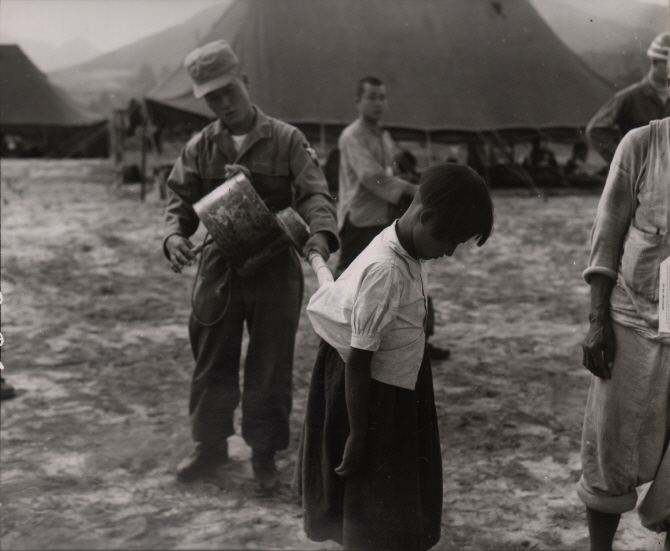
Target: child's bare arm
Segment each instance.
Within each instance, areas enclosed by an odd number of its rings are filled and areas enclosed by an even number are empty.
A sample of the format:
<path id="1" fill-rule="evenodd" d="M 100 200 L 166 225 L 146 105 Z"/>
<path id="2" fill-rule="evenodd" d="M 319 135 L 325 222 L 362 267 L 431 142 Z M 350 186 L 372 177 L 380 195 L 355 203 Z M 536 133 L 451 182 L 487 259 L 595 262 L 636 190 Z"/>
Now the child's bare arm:
<path id="1" fill-rule="evenodd" d="M 334 470 L 338 475 L 346 477 L 356 472 L 362 464 L 365 456 L 365 445 L 368 429 L 369 391 L 371 376 L 370 368 L 373 352 L 351 347 L 345 370 L 345 385 L 347 409 L 350 428 L 350 434 L 346 443 L 342 463 Z"/>

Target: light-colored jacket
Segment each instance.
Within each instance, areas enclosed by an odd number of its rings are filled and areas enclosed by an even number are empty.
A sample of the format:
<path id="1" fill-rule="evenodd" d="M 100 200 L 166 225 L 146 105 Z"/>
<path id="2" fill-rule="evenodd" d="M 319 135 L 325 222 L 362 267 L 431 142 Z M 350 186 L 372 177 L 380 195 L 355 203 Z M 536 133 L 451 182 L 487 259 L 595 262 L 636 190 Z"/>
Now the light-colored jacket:
<path id="1" fill-rule="evenodd" d="M 341 230 L 347 217 L 353 226 L 364 227 L 390 224 L 393 220 L 390 205 L 396 205 L 411 184 L 404 180 L 393 175 L 394 145 L 388 131 L 371 128 L 358 119 L 343 130 L 338 142 L 340 153 L 338 202 L 338 225 Z"/>
<path id="2" fill-rule="evenodd" d="M 658 310 L 660 263 L 670 256 L 670 118 L 665 118 L 628 133 L 621 142 L 613 159 L 606 185 L 601 198 L 592 232 L 592 249 L 588 267 L 583 274 L 587 282 L 592 274 L 599 273 L 615 279 L 617 283 L 612 292 L 610 304 L 613 319 L 623 325 L 635 328 L 649 338 L 670 342 L 670 336 L 658 334 Z"/>

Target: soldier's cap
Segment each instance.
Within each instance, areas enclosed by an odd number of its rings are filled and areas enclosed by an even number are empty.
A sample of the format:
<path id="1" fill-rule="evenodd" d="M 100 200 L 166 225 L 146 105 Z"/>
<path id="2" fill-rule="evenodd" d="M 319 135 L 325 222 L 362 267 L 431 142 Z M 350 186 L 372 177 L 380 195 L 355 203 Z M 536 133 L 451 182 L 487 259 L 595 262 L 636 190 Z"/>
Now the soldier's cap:
<path id="1" fill-rule="evenodd" d="M 184 65 L 193 82 L 193 93 L 196 98 L 201 98 L 210 92 L 228 85 L 238 74 L 239 60 L 229 44 L 223 40 L 217 40 L 204 45 L 194 50 L 185 58 Z"/>
<path id="2" fill-rule="evenodd" d="M 667 61 L 670 54 L 670 32 L 665 31 L 659 34 L 652 42 L 647 52 L 647 56 L 651 59 L 665 60 Z"/>

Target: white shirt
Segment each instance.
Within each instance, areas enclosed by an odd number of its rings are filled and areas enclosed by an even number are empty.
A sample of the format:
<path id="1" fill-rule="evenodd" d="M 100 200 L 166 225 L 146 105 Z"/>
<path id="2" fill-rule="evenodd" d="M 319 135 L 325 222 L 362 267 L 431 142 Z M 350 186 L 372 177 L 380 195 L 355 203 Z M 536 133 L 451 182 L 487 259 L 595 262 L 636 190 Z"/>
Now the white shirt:
<path id="1" fill-rule="evenodd" d="M 367 227 L 377 225 L 389 225 L 394 219 L 389 211 L 389 205 L 395 205 L 409 186 L 407 182 L 393 175 L 393 165 L 394 145 L 390 134 L 384 130 L 368 126 L 360 118 L 344 129 L 338 141 L 338 147 L 340 151 L 338 217 L 339 228 L 342 229 L 347 216 L 351 224 L 360 227 Z"/>
<path id="2" fill-rule="evenodd" d="M 427 284 L 424 262 L 413 259 L 400 244 L 394 223 L 380 233 L 335 282 L 322 286 L 312 297 L 306 310 L 316 333 L 336 349 L 345 362 L 351 347 L 374 352 L 371 365 L 371 378 L 384 383 L 413 390 L 423 358 L 425 343 L 426 295 Z"/>
<path id="3" fill-rule="evenodd" d="M 233 140 L 236 151 L 240 152 L 239 151 L 246 138 L 248 134 L 238 135 L 234 135 L 232 134 L 230 135 Z"/>

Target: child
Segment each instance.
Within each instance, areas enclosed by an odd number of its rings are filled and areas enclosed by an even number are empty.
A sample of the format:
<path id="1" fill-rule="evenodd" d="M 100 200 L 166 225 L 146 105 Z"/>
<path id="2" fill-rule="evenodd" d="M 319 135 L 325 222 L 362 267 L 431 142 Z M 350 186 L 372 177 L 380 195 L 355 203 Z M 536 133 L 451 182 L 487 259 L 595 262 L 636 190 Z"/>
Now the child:
<path id="1" fill-rule="evenodd" d="M 315 541 L 335 540 L 347 549 L 372 549 L 422 551 L 436 545 L 440 536 L 442 501 L 442 464 L 429 355 L 425 351 L 426 285 L 424 261 L 453 254 L 458 245 L 475 238 L 480 247 L 492 232 L 493 206 L 484 181 L 470 167 L 449 163 L 432 167 L 422 175 L 416 196 L 404 216 L 380 233 L 335 282 L 322 286 L 312 298 L 307 311 L 316 332 L 323 338 L 314 367 L 300 447 L 297 475 L 298 491 L 302 494 L 306 536 Z"/>

